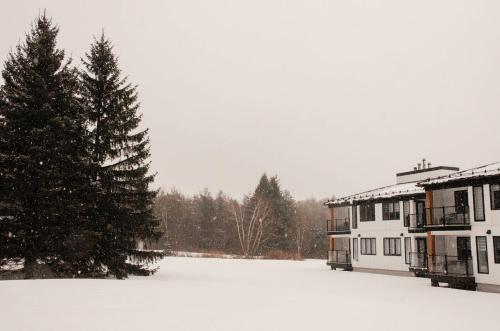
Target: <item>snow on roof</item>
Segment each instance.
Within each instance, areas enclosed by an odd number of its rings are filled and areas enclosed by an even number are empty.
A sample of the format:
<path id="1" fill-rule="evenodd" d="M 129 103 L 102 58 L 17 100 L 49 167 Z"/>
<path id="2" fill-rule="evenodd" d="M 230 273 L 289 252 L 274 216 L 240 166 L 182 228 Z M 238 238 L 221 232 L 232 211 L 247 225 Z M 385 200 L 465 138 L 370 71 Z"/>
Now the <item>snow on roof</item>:
<path id="1" fill-rule="evenodd" d="M 423 186 L 427 185 L 438 184 L 458 180 L 471 178 L 486 177 L 500 175 L 500 162 L 497 162 L 486 165 L 465 170 L 452 173 L 451 174 L 434 178 L 428 179 L 419 183 L 419 184 Z"/>
<path id="2" fill-rule="evenodd" d="M 406 183 L 396 184 L 379 188 L 364 192 L 344 197 L 330 201 L 325 204 L 330 205 L 337 205 L 345 203 L 352 203 L 356 201 L 362 201 L 374 199 L 379 199 L 410 195 L 426 193 L 423 187 L 417 186 L 418 182 L 412 182 Z"/>

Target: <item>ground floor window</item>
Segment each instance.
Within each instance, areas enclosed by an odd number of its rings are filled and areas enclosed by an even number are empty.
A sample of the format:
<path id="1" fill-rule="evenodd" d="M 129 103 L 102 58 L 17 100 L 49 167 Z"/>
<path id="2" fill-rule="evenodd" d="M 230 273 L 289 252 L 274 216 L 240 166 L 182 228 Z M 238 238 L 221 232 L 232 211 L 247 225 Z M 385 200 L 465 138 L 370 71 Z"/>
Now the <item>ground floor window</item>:
<path id="1" fill-rule="evenodd" d="M 500 263 L 500 237 L 493 237 L 493 243 L 494 257 L 495 263 Z"/>
<path id="2" fill-rule="evenodd" d="M 376 238 L 361 238 L 361 255 L 376 255 Z"/>
<path id="3" fill-rule="evenodd" d="M 487 246 L 487 237 L 485 236 L 476 236 L 477 261 L 478 271 L 480 273 L 485 273 L 485 274 L 489 273 L 488 261 Z"/>
<path id="4" fill-rule="evenodd" d="M 401 254 L 401 239 L 399 238 L 384 238 L 384 255 L 389 256 L 400 256 Z"/>
<path id="5" fill-rule="evenodd" d="M 406 264 L 410 264 L 410 260 L 411 244 L 411 237 L 406 237 L 404 238 L 405 250 L 405 262 Z"/>

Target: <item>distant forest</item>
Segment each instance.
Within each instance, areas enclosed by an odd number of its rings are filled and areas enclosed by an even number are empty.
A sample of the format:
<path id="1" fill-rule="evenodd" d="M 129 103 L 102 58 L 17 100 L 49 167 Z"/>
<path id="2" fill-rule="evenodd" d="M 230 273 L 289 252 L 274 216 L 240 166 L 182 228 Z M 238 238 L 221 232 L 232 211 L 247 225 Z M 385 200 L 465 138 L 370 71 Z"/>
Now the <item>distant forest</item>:
<path id="1" fill-rule="evenodd" d="M 246 256 L 261 256 L 273 258 L 324 258 L 327 250 L 325 235 L 326 210 L 321 200 L 311 199 L 296 201 L 287 190 L 282 189 L 277 176 L 269 177 L 264 174 L 251 194 L 246 195 L 241 202 L 221 192 L 214 194 L 205 190 L 193 196 L 187 196 L 174 189 L 168 192 L 160 191 L 155 202 L 155 213 L 160 221 L 164 236 L 159 243 L 160 248 L 164 248 L 167 243 L 173 251 L 205 252 L 225 254 L 236 254 Z"/>

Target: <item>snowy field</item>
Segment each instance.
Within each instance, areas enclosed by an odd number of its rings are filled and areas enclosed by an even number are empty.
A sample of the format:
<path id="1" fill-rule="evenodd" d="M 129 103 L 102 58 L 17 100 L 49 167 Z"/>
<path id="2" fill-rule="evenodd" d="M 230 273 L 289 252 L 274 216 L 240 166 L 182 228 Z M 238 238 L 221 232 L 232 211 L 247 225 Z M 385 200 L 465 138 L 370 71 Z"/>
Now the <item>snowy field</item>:
<path id="1" fill-rule="evenodd" d="M 353 272 L 331 271 L 323 261 L 311 260 L 303 262 L 289 261 L 213 259 L 170 257 L 162 261 L 160 272 L 152 277 L 134 277 L 128 280 L 66 280 L 0 281 L 0 330 L 135 330 L 250 330 L 254 331 L 265 330 L 423 330 L 474 330 L 479 329 L 500 330 L 500 295 L 430 287 L 430 280 L 424 279 L 378 275 Z"/>

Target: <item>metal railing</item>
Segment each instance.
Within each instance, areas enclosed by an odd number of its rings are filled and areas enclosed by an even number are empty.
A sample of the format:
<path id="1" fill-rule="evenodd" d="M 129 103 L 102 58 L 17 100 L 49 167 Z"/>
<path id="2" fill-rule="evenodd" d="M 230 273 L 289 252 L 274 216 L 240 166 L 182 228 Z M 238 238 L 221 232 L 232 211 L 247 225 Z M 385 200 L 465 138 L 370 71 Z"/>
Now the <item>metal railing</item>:
<path id="1" fill-rule="evenodd" d="M 428 255 L 428 267 L 430 273 L 446 275 L 463 276 L 472 276 L 473 272 L 472 257 L 463 257 L 444 255 Z"/>
<path id="2" fill-rule="evenodd" d="M 351 255 L 349 251 L 337 250 L 332 250 L 328 251 L 328 263 L 342 265 L 351 265 Z"/>
<path id="3" fill-rule="evenodd" d="M 343 232 L 350 231 L 350 222 L 349 218 L 344 218 L 346 219 L 341 219 L 327 220 L 327 231 L 330 232 Z"/>
<path id="4" fill-rule="evenodd" d="M 447 206 L 445 207 L 440 207 L 426 208 L 426 215 L 425 219 L 426 223 L 426 226 L 461 226 L 470 225 L 469 209 L 468 206 Z"/>
<path id="5" fill-rule="evenodd" d="M 417 269 L 427 269 L 428 267 L 428 257 L 426 253 L 411 252 L 409 253 L 410 261 L 410 268 Z"/>
<path id="6" fill-rule="evenodd" d="M 424 229 L 426 216 L 424 213 L 419 213 L 421 214 L 410 214 L 408 215 L 409 221 L 408 219 L 409 229 L 412 230 L 420 230 Z"/>

